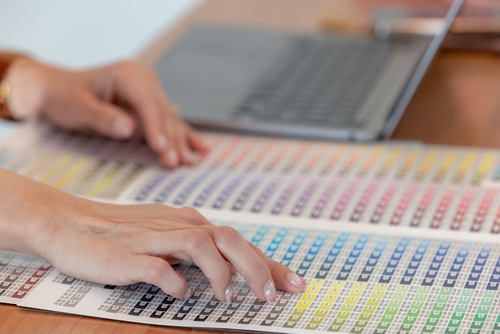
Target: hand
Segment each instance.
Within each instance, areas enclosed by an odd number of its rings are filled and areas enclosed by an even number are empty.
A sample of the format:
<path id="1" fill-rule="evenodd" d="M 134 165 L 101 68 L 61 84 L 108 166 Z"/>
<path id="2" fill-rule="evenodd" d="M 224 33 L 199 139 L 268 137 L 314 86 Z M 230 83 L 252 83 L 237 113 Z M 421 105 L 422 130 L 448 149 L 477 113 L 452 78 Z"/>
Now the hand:
<path id="1" fill-rule="evenodd" d="M 123 206 L 99 203 L 75 197 L 13 173 L 0 169 L 0 181 L 4 190 L 0 192 L 2 209 L 0 213 L 0 248 L 29 253 L 44 257 L 58 270 L 74 277 L 103 284 L 122 285 L 144 282 L 156 285 L 169 294 L 178 298 L 188 298 L 192 293 L 187 282 L 179 273 L 173 270 L 170 264 L 193 260 L 201 269 L 210 281 L 217 298 L 222 301 L 231 301 L 233 297 L 231 278 L 235 271 L 244 277 L 255 294 L 262 301 L 276 301 L 275 287 L 286 291 L 299 292 L 305 288 L 306 282 L 283 265 L 269 258 L 232 228 L 215 226 L 209 222 L 195 210 L 190 208 L 177 209 L 161 205 L 131 205 Z"/>
<path id="2" fill-rule="evenodd" d="M 8 102 L 12 113 L 18 119 L 41 116 L 68 130 L 91 131 L 117 139 L 127 139 L 133 136 L 144 136 L 152 149 L 158 153 L 163 164 L 167 167 L 175 167 L 179 164 L 192 164 L 196 162 L 198 153 L 203 153 L 206 149 L 200 136 L 178 116 L 175 108 L 170 105 L 163 93 L 154 73 L 135 62 L 125 62 L 86 71 L 77 72 L 60 69 L 42 64 L 27 58 L 21 58 L 14 61 L 9 69 L 8 76 L 12 89 Z"/>

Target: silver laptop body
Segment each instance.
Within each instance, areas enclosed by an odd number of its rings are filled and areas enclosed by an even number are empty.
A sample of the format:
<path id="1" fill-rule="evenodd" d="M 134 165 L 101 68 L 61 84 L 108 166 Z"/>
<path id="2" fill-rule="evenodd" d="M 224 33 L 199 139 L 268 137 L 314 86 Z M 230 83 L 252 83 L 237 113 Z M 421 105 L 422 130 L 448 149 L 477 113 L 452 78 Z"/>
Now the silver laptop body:
<path id="1" fill-rule="evenodd" d="M 433 37 L 415 36 L 383 39 L 322 34 L 305 34 L 224 26 L 197 26 L 180 39 L 160 60 L 155 67 L 164 89 L 172 103 L 179 106 L 183 117 L 197 127 L 273 135 L 344 140 L 371 140 L 388 137 L 395 127 L 438 49 L 447 30 L 461 5 L 462 0 L 455 0 L 440 31 Z"/>

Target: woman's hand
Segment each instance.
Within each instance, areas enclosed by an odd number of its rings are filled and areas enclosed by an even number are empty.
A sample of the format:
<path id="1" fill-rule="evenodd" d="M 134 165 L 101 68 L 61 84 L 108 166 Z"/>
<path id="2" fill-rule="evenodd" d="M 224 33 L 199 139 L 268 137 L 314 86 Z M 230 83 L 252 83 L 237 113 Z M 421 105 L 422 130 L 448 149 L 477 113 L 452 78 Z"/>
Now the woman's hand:
<path id="1" fill-rule="evenodd" d="M 168 167 L 175 167 L 180 164 L 193 164 L 198 160 L 197 155 L 207 150 L 201 138 L 194 130 L 179 117 L 175 108 L 168 101 L 162 91 L 158 80 L 153 72 L 135 62 L 125 62 L 81 72 L 64 70 L 42 64 L 27 58 L 21 58 L 14 61 L 9 69 L 8 76 L 12 89 L 8 102 L 13 116 L 20 119 L 41 116 L 62 127 L 69 130 L 91 131 L 117 139 L 126 139 L 134 136 L 144 136 L 152 149 L 158 153 L 163 164 Z"/>
<path id="2" fill-rule="evenodd" d="M 276 297 L 275 288 L 292 292 L 301 292 L 307 283 L 285 266 L 269 258 L 232 228 L 215 226 L 209 222 L 195 210 L 190 208 L 177 209 L 161 205 L 116 205 L 99 203 L 75 197 L 13 173 L 0 169 L 0 179 L 3 189 L 0 193 L 0 248 L 29 253 L 44 257 L 58 270 L 74 277 L 103 284 L 122 285 L 143 282 L 154 284 L 170 295 L 179 298 L 187 298 L 192 294 L 187 281 L 169 265 L 186 260 L 195 262 L 211 282 L 216 297 L 222 301 L 231 301 L 233 297 L 231 278 L 235 271 L 243 276 L 257 297 L 263 301 L 274 301 Z"/>

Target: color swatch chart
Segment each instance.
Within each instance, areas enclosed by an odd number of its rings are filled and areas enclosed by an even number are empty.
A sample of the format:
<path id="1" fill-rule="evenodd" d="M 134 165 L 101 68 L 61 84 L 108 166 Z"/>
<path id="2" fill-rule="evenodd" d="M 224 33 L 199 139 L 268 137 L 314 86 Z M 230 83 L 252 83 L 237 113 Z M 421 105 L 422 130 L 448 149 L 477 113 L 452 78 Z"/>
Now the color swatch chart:
<path id="1" fill-rule="evenodd" d="M 30 292 L 47 274 L 52 268 L 48 262 L 42 259 L 24 254 L 6 251 L 0 251 L 0 303 L 16 304 Z"/>
<path id="2" fill-rule="evenodd" d="M 25 126 L 19 131 L 0 149 L 0 167 L 11 170 L 52 186 L 63 191 L 82 196 L 109 199 L 116 198 L 130 182 L 134 180 L 148 166 L 156 159 L 155 155 L 148 149 L 145 143 L 137 141 L 126 143 L 101 138 L 73 134 L 58 130 L 52 127 L 37 123 Z"/>
<path id="3" fill-rule="evenodd" d="M 370 333 L 414 332 L 433 333 L 472 333 L 500 330 L 500 300 L 497 296 L 500 279 L 500 244 L 492 243 L 387 235 L 347 231 L 323 230 L 282 226 L 220 222 L 234 227 L 271 257 L 289 266 L 308 281 L 308 289 L 302 294 L 278 293 L 278 300 L 274 303 L 259 302 L 241 277 L 237 275 L 232 279 L 236 297 L 232 303 L 221 303 L 215 299 L 208 281 L 200 270 L 194 264 L 184 263 L 177 268 L 186 278 L 194 292 L 193 298 L 181 300 L 170 297 L 154 286 L 143 284 L 120 287 L 99 285 L 70 278 L 53 270 L 19 305 L 55 311 L 152 324 L 180 326 L 230 328 L 289 333 L 319 332 Z"/>
<path id="4" fill-rule="evenodd" d="M 192 206 L 196 208 L 236 212 L 246 212 L 258 215 L 297 217 L 327 220 L 331 222 L 346 221 L 376 225 L 406 226 L 450 230 L 462 230 L 486 233 L 500 233 L 500 166 L 500 156 L 497 151 L 450 148 L 412 144 L 387 144 L 369 145 L 341 144 L 212 134 L 207 136 L 213 147 L 212 153 L 202 165 L 192 168 L 183 168 L 172 171 L 155 168 L 150 169 L 130 187 L 122 198 L 133 202 L 162 203 L 177 206 Z"/>
<path id="5" fill-rule="evenodd" d="M 360 224 L 421 227 L 425 228 L 499 234 L 500 230 L 500 156 L 499 151 L 406 144 L 385 144 L 363 145 L 243 136 L 206 132 L 205 137 L 212 151 L 199 166 L 169 170 L 161 168 L 155 156 L 143 142 L 137 141 L 127 143 L 66 133 L 45 125 L 36 124 L 25 127 L 11 140 L 0 148 L 0 166 L 18 172 L 62 190 L 81 196 L 141 203 L 161 203 L 176 206 L 192 206 L 196 208 L 263 215 L 318 219 L 332 222 L 347 221 Z"/>

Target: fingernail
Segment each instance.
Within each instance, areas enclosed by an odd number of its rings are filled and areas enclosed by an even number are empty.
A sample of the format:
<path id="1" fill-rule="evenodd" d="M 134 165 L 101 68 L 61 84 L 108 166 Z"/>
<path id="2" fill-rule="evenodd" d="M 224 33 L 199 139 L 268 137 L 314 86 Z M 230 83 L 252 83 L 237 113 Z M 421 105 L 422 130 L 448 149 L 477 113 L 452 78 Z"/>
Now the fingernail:
<path id="1" fill-rule="evenodd" d="M 295 273 L 288 273 L 287 276 L 287 280 L 293 285 L 303 290 L 306 288 L 307 284 L 307 282 L 301 277 Z"/>
<path id="2" fill-rule="evenodd" d="M 225 295 L 225 301 L 228 302 L 232 302 L 234 298 L 234 291 L 231 283 L 226 289 L 224 293 Z"/>
<path id="3" fill-rule="evenodd" d="M 179 162 L 179 159 L 177 151 L 173 150 L 170 150 L 168 154 L 169 154 L 169 159 L 172 165 L 177 166 Z"/>
<path id="4" fill-rule="evenodd" d="M 161 133 L 158 137 L 158 142 L 160 151 L 162 151 L 166 148 L 167 144 L 167 140 L 165 136 L 162 134 Z"/>
<path id="5" fill-rule="evenodd" d="M 133 130 L 129 122 L 127 121 L 123 118 L 119 117 L 114 122 L 112 126 L 112 131 L 117 135 L 123 138 L 129 138 L 132 134 Z"/>
<path id="6" fill-rule="evenodd" d="M 188 288 L 188 289 L 184 295 L 183 299 L 184 297 L 184 299 L 188 299 L 192 297 L 193 293 L 192 289 L 190 288 Z"/>
<path id="7" fill-rule="evenodd" d="M 276 292 L 274 284 L 272 280 L 268 280 L 264 286 L 263 291 L 267 302 L 271 302 L 271 303 L 276 301 Z"/>

